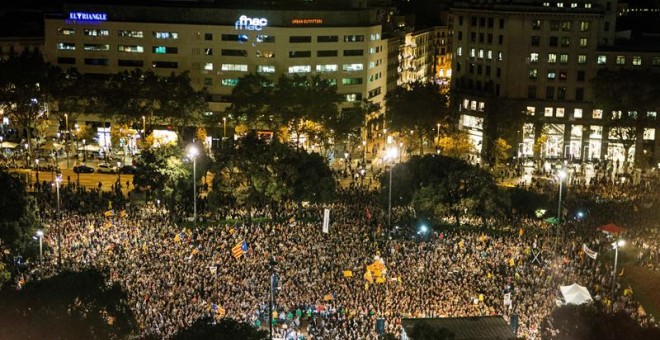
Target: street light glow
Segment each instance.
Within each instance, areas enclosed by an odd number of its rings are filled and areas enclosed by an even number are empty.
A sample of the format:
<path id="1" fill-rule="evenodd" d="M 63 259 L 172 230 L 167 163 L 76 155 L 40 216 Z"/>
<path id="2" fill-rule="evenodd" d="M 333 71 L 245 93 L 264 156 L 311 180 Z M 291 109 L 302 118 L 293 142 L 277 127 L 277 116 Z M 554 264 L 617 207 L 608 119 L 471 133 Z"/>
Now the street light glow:
<path id="1" fill-rule="evenodd" d="M 559 170 L 558 173 L 557 172 L 559 178 L 563 180 L 566 176 L 566 171 L 562 169 L 563 170 Z"/>
<path id="2" fill-rule="evenodd" d="M 43 238 L 44 232 L 41 230 L 37 230 L 36 233 L 37 236 L 41 238 L 42 236 Z"/>
<path id="3" fill-rule="evenodd" d="M 387 159 L 392 160 L 396 158 L 398 154 L 398 148 L 394 147 L 391 147 L 387 149 L 386 156 Z"/>
<path id="4" fill-rule="evenodd" d="M 190 146 L 188 150 L 188 157 L 191 158 L 195 158 L 199 153 L 199 152 L 196 146 L 192 145 L 194 146 Z"/>

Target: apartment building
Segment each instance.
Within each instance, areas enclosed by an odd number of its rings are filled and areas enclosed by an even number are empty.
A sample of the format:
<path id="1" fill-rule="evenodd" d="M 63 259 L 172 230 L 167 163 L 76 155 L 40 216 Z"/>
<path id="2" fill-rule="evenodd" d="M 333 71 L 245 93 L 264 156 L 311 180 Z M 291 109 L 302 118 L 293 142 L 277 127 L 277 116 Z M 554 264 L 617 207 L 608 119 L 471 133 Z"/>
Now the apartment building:
<path id="1" fill-rule="evenodd" d="M 513 153 L 520 157 L 532 157 L 537 143 L 537 156 L 544 158 L 583 160 L 606 159 L 623 161 L 623 145 L 612 138 L 606 122 L 609 116 L 593 103 L 593 81 L 599 69 L 607 68 L 628 67 L 656 72 L 660 70 L 660 49 L 630 49 L 619 46 L 616 39 L 616 1 L 581 1 L 565 2 L 556 0 L 545 2 L 515 1 L 503 2 L 459 2 L 452 8 L 453 20 L 453 80 L 455 109 L 459 110 L 461 128 L 468 131 L 475 146 L 481 153 L 492 140 L 484 132 L 484 123 L 499 110 L 514 110 L 526 115 L 525 124 L 519 126 Z M 650 117 L 640 131 L 635 148 L 650 151 L 659 159 L 658 133 L 655 108 L 640 114 Z M 539 148 L 539 140 L 546 140 Z"/>

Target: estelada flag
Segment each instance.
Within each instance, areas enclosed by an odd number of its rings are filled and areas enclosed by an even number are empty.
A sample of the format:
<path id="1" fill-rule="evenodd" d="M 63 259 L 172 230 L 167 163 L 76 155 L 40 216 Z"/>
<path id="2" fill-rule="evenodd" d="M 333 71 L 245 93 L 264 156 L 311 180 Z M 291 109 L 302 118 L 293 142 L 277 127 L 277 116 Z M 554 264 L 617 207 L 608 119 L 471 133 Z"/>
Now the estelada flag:
<path id="1" fill-rule="evenodd" d="M 239 243 L 232 248 L 232 255 L 237 259 L 239 258 L 246 253 L 247 253 L 248 249 L 248 245 L 247 245 L 246 241 L 243 241 Z"/>

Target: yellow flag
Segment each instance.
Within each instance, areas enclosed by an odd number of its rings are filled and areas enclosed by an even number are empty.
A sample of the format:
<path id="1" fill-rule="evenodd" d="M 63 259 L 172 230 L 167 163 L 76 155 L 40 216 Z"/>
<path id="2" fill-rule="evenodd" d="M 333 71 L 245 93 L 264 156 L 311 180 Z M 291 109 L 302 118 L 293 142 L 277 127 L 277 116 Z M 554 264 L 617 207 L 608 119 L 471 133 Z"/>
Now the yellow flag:
<path id="1" fill-rule="evenodd" d="M 369 282 L 369 283 L 373 283 L 373 278 L 371 272 L 367 270 L 363 276 L 363 278 Z"/>
<path id="2" fill-rule="evenodd" d="M 332 300 L 332 296 L 331 294 L 328 294 L 324 295 L 323 299 L 324 301 L 328 301 Z"/>
<path id="3" fill-rule="evenodd" d="M 376 279 L 376 283 L 385 283 L 385 279 L 382 277 L 377 277 Z"/>
<path id="4" fill-rule="evenodd" d="M 124 210 L 120 211 L 119 216 L 121 218 L 125 217 L 126 216 L 126 212 L 127 211 Z"/>
<path id="5" fill-rule="evenodd" d="M 176 234 L 174 238 L 174 241 L 178 243 L 181 242 L 181 238 L 180 238 L 179 234 Z"/>
<path id="6" fill-rule="evenodd" d="M 345 271 L 343 271 L 343 276 L 346 277 L 351 277 L 353 276 L 353 272 L 349 270 Z"/>

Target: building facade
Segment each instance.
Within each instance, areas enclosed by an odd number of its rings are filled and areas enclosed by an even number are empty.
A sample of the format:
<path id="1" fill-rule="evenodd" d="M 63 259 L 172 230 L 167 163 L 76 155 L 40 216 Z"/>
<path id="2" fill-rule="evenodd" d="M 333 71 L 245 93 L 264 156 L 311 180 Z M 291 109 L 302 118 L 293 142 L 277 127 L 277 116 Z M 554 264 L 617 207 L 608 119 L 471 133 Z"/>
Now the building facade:
<path id="1" fill-rule="evenodd" d="M 594 104 L 593 81 L 598 71 L 605 68 L 612 70 L 623 67 L 660 72 L 660 50 L 648 49 L 644 51 L 622 49 L 616 43 L 616 1 L 547 2 L 511 1 L 486 3 L 466 2 L 456 3 L 453 9 L 453 86 L 456 92 L 453 100 L 460 115 L 460 126 L 468 131 L 474 144 L 482 153 L 492 141 L 484 132 L 486 120 L 495 116 L 498 110 L 511 110 L 525 115 L 525 123 L 519 128 L 513 147 L 518 157 L 538 157 L 552 159 L 585 160 L 623 160 L 623 145 L 613 138 L 607 123 L 609 116 Z M 637 142 L 633 148 L 653 147 L 651 152 L 659 159 L 657 122 L 655 118 L 656 108 L 639 114 L 651 117 L 639 131 Z"/>
<path id="2" fill-rule="evenodd" d="M 386 12 L 380 9 L 356 8 L 337 10 L 265 10 L 207 7 L 202 4 L 186 3 L 185 7 L 170 4 L 136 5 L 65 5 L 63 12 L 48 14 L 45 18 L 45 59 L 65 69 L 74 67 L 83 73 L 107 74 L 136 69 L 150 70 L 161 76 L 188 71 L 194 88 L 207 90 L 211 98 L 210 106 L 214 114 L 221 114 L 229 104 L 232 90 L 240 78 L 251 73 L 260 74 L 275 80 L 282 74 L 317 75 L 336 83 L 338 93 L 345 96 L 346 102 L 341 106 L 348 107 L 355 101 L 366 99 L 381 105 L 386 92 L 388 39 L 383 39 L 382 22 L 388 20 Z"/>

